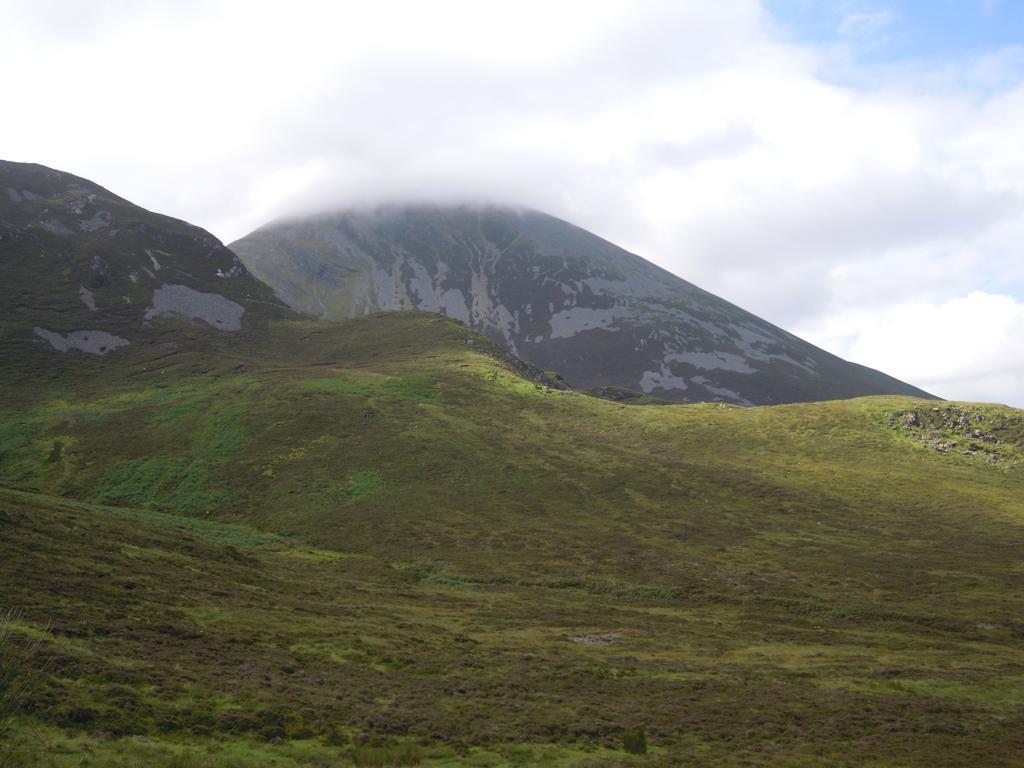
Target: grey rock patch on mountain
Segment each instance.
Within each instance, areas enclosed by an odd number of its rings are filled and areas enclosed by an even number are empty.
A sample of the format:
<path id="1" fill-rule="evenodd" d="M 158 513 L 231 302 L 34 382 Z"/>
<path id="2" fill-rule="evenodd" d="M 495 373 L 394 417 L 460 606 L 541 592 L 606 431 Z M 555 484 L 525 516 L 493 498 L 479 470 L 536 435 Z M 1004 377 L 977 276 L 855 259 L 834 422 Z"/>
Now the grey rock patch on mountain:
<path id="1" fill-rule="evenodd" d="M 539 368 L 558 371 L 571 385 L 584 388 L 621 387 L 680 402 L 721 401 L 747 405 L 830 399 L 877 394 L 929 395 L 923 391 L 873 370 L 845 361 L 576 226 L 536 211 L 486 206 L 391 206 L 273 222 L 230 245 L 248 268 L 294 309 L 316 317 L 343 319 L 378 310 L 416 309 L 440 312 L 461 320 Z"/>
<path id="2" fill-rule="evenodd" d="M 80 286 L 79 293 L 80 300 L 90 311 L 95 312 L 98 310 L 95 302 L 95 298 L 91 291 L 84 286 Z"/>
<path id="3" fill-rule="evenodd" d="M 103 331 L 93 330 L 84 330 L 74 331 L 64 335 L 36 326 L 33 330 L 34 334 L 48 342 L 52 348 L 60 352 L 66 352 L 72 349 L 95 355 L 104 355 L 112 351 L 129 344 L 128 340 Z"/>
<path id="4" fill-rule="evenodd" d="M 219 330 L 228 331 L 240 331 L 242 318 L 245 308 L 217 293 L 207 293 L 196 291 L 184 285 L 166 284 L 156 289 L 153 294 L 153 303 L 144 316 L 147 320 L 165 315 L 171 315 L 200 320 Z"/>

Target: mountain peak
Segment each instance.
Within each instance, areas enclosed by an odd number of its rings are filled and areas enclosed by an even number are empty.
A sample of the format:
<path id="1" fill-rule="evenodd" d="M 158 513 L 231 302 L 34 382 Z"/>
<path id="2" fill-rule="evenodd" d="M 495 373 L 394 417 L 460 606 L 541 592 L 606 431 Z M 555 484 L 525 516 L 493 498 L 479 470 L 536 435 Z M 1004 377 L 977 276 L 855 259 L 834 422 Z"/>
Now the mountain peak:
<path id="1" fill-rule="evenodd" d="M 874 394 L 928 394 L 883 374 L 840 359 L 575 225 L 538 211 L 494 205 L 392 204 L 272 222 L 231 245 L 247 266 L 295 310 L 335 320 L 378 310 L 415 309 L 441 312 L 467 323 L 535 366 L 559 372 L 576 387 L 622 387 L 679 402 L 720 401 L 748 405 L 840 398 Z"/>

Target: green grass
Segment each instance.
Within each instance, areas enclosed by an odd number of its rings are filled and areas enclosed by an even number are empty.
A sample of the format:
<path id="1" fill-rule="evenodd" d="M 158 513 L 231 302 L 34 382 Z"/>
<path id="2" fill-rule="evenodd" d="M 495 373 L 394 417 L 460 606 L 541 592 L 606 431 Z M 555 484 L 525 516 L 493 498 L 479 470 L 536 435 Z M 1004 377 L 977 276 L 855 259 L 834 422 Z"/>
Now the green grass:
<path id="1" fill-rule="evenodd" d="M 122 461 L 112 465 L 98 485 L 92 500 L 100 504 L 147 507 L 156 505 L 174 511 L 191 512 L 210 509 L 223 500 L 223 495 L 209 490 L 209 474 L 205 463 L 201 461 L 187 461 L 166 457 L 156 456 L 151 458 Z"/>
<path id="2" fill-rule="evenodd" d="M 900 693 L 918 697 L 931 697 L 985 706 L 997 711 L 1018 708 L 1024 706 L 1024 676 L 1014 675 L 1013 676 L 971 680 L 960 683 L 954 679 L 900 679 L 866 682 L 850 681 L 844 687 L 885 694 Z"/>
<path id="3" fill-rule="evenodd" d="M 360 469 L 349 472 L 347 490 L 350 499 L 356 501 L 369 498 L 378 494 L 384 489 L 384 481 L 380 472 L 368 469 Z"/>
<path id="4" fill-rule="evenodd" d="M 611 750 L 581 750 L 550 745 L 512 744 L 490 749 L 477 748 L 460 752 L 444 746 L 423 747 L 415 744 L 374 747 L 334 746 L 322 739 L 290 740 L 275 744 L 244 738 L 222 738 L 214 740 L 195 737 L 152 739 L 141 737 L 111 737 L 96 739 L 62 730 L 22 722 L 24 736 L 8 746 L 6 752 L 10 764 L 23 768 L 85 768 L 89 766 L 115 766 L 119 768 L 246 768 L 268 766 L 279 768 L 298 768 L 302 766 L 395 766 L 424 765 L 439 768 L 470 766 L 477 768 L 500 768 L 510 766 L 546 766 L 550 768 L 605 767 L 636 764 L 625 755 Z"/>
<path id="5" fill-rule="evenodd" d="M 240 422 L 247 409 L 247 403 L 236 403 L 219 409 L 209 420 L 197 439 L 197 454 L 210 461 L 221 463 L 231 460 L 249 441 L 250 437 Z"/>
<path id="6" fill-rule="evenodd" d="M 368 377 L 359 382 L 351 381 L 340 378 L 312 378 L 301 380 L 301 386 L 305 389 L 315 391 L 359 396 L 367 398 L 379 398 L 387 400 L 398 400 L 416 403 L 437 403 L 436 384 L 432 377 L 424 374 L 410 374 L 405 376 L 385 377 Z"/>
<path id="7" fill-rule="evenodd" d="M 468 347 L 465 328 L 431 315 L 377 315 L 342 325 L 271 324 L 265 340 L 237 344 L 221 367 L 183 351 L 170 370 L 89 370 L 57 393 L 45 387 L 7 387 L 0 396 L 0 552 L 0 597 L 23 612 L 17 643 L 53 624 L 37 661 L 18 663 L 38 681 L 20 700 L 24 728 L 13 748 L 50 743 L 29 765 L 340 765 L 419 754 L 423 765 L 1012 766 L 1018 760 L 1024 715 L 1024 565 L 1024 466 L 1017 463 L 1024 415 L 1009 408 L 884 398 L 764 408 L 638 404 L 549 389 L 524 380 L 483 342 Z M 991 445 L 987 438 L 960 435 L 957 407 L 970 410 L 972 428 L 998 437 L 1000 457 L 995 463 L 933 446 L 932 430 Z M 943 422 L 921 433 L 896 418 L 914 411 Z M 624 745 L 643 729 L 648 752 L 630 755 Z"/>
<path id="8" fill-rule="evenodd" d="M 352 761 L 355 766 L 410 766 L 422 764 L 424 760 L 423 750 L 416 745 L 405 745 L 398 747 L 358 747 L 352 751 Z"/>

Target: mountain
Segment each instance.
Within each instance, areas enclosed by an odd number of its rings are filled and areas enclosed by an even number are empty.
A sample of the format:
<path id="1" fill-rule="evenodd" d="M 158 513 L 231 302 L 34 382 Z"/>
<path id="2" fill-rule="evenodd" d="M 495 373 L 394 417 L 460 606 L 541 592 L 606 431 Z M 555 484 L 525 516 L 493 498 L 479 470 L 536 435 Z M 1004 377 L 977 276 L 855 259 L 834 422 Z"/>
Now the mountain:
<path id="1" fill-rule="evenodd" d="M 10 356 L 5 374 L 13 367 L 32 371 L 36 365 L 96 365 L 118 356 L 172 352 L 187 339 L 199 340 L 212 335 L 245 335 L 265 326 L 268 319 L 292 314 L 214 235 L 185 222 L 144 210 L 88 180 L 39 165 L 0 161 L 0 311 L 0 343 Z"/>
<path id="2" fill-rule="evenodd" d="M 231 244 L 246 266 L 294 309 L 318 317 L 343 320 L 377 310 L 416 309 L 441 312 L 464 322 L 538 368 L 556 371 L 578 388 L 620 387 L 679 402 L 718 401 L 747 405 L 826 400 L 878 394 L 930 395 L 889 376 L 838 358 L 616 246 L 571 224 L 538 212 L 496 207 L 385 206 L 374 210 L 354 211 L 272 223 Z"/>

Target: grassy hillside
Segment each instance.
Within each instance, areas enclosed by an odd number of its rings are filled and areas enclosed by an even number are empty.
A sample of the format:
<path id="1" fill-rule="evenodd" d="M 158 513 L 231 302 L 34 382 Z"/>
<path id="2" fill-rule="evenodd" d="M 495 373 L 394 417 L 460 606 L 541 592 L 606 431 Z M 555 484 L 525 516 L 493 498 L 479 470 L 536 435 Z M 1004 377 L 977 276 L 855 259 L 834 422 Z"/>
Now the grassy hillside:
<path id="1" fill-rule="evenodd" d="M 720 405 L 632 405 L 554 389 L 523 377 L 492 345 L 451 320 L 419 313 L 394 313 L 336 325 L 276 322 L 265 342 L 243 337 L 209 355 L 174 354 L 3 389 L 0 405 L 0 607 L 18 610 L 1 658 L 20 677 L 8 748 L 18 765 L 807 765 L 1014 765 L 1024 747 L 1024 568 L 1024 413 L 1001 407 L 887 398 L 751 409 Z M 645 755 L 627 755 L 623 737 L 642 727 L 649 749 Z"/>

